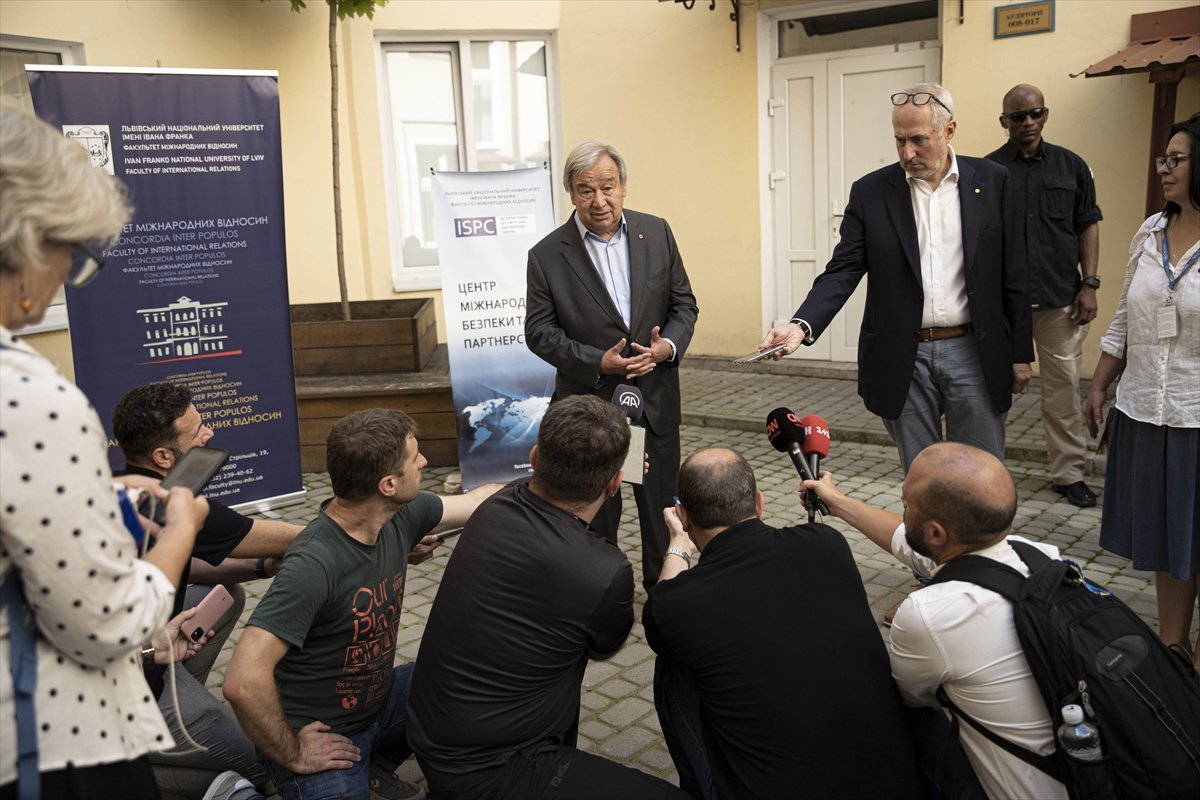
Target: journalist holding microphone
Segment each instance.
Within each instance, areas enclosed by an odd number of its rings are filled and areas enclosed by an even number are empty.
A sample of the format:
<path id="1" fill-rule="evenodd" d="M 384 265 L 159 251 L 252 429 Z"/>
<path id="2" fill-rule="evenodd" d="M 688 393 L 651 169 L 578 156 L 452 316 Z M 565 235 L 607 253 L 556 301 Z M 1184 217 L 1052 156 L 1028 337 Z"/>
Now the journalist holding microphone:
<path id="1" fill-rule="evenodd" d="M 166 643 L 187 611 L 161 633 L 196 532 L 208 512 L 206 501 L 179 487 L 166 494 L 155 482 L 132 478 L 130 483 L 168 501 L 166 519 L 154 549 L 142 559 L 122 517 L 107 461 L 104 428 L 85 396 L 34 350 L 14 339 L 13 331 L 40 321 L 61 286 L 81 287 L 95 277 L 103 263 L 94 255 L 118 236 L 130 215 L 120 184 L 91 164 L 86 151 L 14 104 L 0 102 L 0 493 L 0 579 L 5 607 L 0 622 L 0 798 L 42 796 L 47 798 L 158 797 L 145 754 L 171 741 L 169 731 L 147 689 L 139 660 L 139 646 L 152 639 L 181 659 L 189 650 L 176 636 L 170 649 Z M 35 665 L 14 680 L 10 662 L 23 654 L 36 658 Z M 30 687 L 22 675 L 37 675 L 30 704 L 23 697 Z"/>

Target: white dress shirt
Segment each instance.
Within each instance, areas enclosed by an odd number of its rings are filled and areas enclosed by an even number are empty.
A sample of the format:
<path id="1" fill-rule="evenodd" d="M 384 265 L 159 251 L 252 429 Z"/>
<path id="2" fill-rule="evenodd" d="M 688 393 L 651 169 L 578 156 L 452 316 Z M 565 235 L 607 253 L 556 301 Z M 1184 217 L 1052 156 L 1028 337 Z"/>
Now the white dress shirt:
<path id="1" fill-rule="evenodd" d="M 145 679 L 139 657 L 140 645 L 164 625 L 172 605 L 175 589 L 160 569 L 138 558 L 136 543 L 121 521 L 107 458 L 107 438 L 98 416 L 84 396 L 45 359 L 0 327 L 0 458 L 0 581 L 18 567 L 37 625 L 37 683 L 35 697 L 41 772 L 130 760 L 174 744 Z M 0 785 L 15 781 L 17 750 L 7 613 L 0 618 Z"/>
<path id="2" fill-rule="evenodd" d="M 1161 261 L 1160 237 L 1165 235 L 1167 217 L 1158 213 L 1145 221 L 1134 238 L 1122 292 L 1113 321 L 1101 342 L 1102 351 L 1125 361 L 1125 369 L 1117 388 L 1116 407 L 1132 419 L 1158 426 L 1181 428 L 1200 428 L 1200 262 L 1180 277 L 1173 293 L 1169 293 L 1167 277 Z M 1168 293 L 1176 314 L 1176 336 L 1159 339 L 1157 324 L 1158 311 L 1167 304 Z M 1172 279 L 1176 279 L 1200 246 L 1198 242 L 1182 254 L 1170 254 Z"/>
<path id="3" fill-rule="evenodd" d="M 959 170 L 954 151 L 949 148 L 950 169 L 935 190 L 925 180 L 907 175 L 917 232 L 923 291 L 922 328 L 959 326 L 970 322 L 970 313 L 967 301 L 959 194 Z"/>
<path id="4" fill-rule="evenodd" d="M 949 581 L 928 586 L 910 594 L 897 611 L 890 633 L 889 649 L 893 676 L 904 700 L 911 705 L 940 707 L 935 693 L 943 685 L 950 699 L 967 714 L 1001 737 L 1045 756 L 1054 751 L 1054 728 L 1016 634 L 1011 603 L 995 592 L 965 581 Z M 1034 798 L 1052 800 L 1068 797 L 1064 785 L 993 744 L 971 726 L 960 722 L 960 738 L 973 769 L 989 798 Z M 919 575 L 930 576 L 936 572 L 937 564 L 912 550 L 905 538 L 905 527 L 902 523 L 893 534 L 892 555 Z M 1006 540 L 972 554 L 996 559 L 1028 576 L 1028 570 Z M 1059 550 L 1049 544 L 1029 542 L 1056 559 Z"/>

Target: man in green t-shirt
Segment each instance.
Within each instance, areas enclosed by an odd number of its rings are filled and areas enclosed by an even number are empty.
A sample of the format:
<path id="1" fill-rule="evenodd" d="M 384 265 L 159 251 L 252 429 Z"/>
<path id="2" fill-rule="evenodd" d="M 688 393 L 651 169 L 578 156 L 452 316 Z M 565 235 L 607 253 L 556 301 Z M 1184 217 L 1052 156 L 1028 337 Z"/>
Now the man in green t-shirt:
<path id="1" fill-rule="evenodd" d="M 442 497 L 418 490 L 426 460 L 419 452 L 414 421 L 398 410 L 370 409 L 346 416 L 332 427 L 327 442 L 327 464 L 334 495 L 288 550 L 273 584 L 253 613 L 229 664 L 223 690 L 246 733 L 267 759 L 270 776 L 283 798 L 354 797 L 424 798 L 422 788 L 398 783 L 390 772 L 408 756 L 406 709 L 412 664 L 394 666 L 396 636 L 410 551 L 416 561 L 427 559 L 439 544 L 433 533 L 463 525 L 477 506 L 499 486 L 487 485 L 460 496 Z"/>

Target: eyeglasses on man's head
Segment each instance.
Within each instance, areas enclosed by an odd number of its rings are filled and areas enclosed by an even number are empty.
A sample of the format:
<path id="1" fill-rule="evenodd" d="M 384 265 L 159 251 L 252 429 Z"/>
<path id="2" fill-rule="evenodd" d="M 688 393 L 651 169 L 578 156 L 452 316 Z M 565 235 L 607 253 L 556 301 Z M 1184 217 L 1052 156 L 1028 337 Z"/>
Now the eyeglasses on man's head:
<path id="1" fill-rule="evenodd" d="M 953 111 L 934 94 L 927 92 L 918 92 L 914 93 L 898 92 L 891 96 L 891 101 L 894 106 L 903 106 L 911 100 L 912 104 L 916 106 L 921 106 L 928 105 L 931 101 L 935 102 L 949 113 L 953 119 Z"/>

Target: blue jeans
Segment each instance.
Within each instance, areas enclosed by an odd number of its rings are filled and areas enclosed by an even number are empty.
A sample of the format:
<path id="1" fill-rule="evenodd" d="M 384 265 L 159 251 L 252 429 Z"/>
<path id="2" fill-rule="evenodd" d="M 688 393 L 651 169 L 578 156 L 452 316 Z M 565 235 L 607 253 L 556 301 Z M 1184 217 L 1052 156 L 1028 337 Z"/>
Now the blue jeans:
<path id="1" fill-rule="evenodd" d="M 381 756 L 396 764 L 405 760 L 412 753 L 407 740 L 407 710 L 413 663 L 394 667 L 389 693 L 375 721 L 349 738 L 360 750 L 363 758 L 349 769 L 325 771 L 308 775 L 296 775 L 280 765 L 266 759 L 267 770 L 280 796 L 287 800 L 361 800 L 369 796 L 370 763 L 373 757 Z"/>
<path id="2" fill-rule="evenodd" d="M 967 444 L 987 451 L 1004 461 L 1006 412 L 997 412 L 992 405 L 980 362 L 974 335 L 969 334 L 955 338 L 920 343 L 905 404 L 899 417 L 894 420 L 883 419 L 884 424 L 897 446 L 906 473 L 918 453 L 930 445 L 943 440 Z M 945 435 L 942 431 L 943 414 L 945 418 Z"/>

